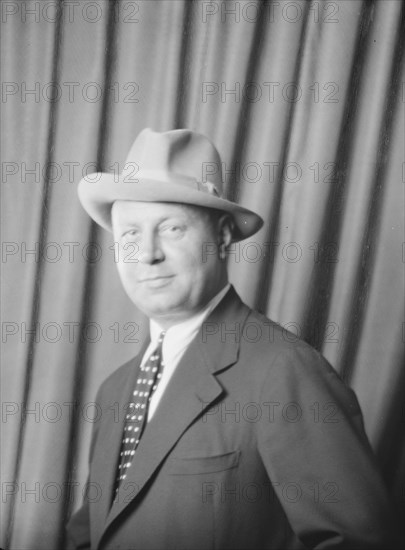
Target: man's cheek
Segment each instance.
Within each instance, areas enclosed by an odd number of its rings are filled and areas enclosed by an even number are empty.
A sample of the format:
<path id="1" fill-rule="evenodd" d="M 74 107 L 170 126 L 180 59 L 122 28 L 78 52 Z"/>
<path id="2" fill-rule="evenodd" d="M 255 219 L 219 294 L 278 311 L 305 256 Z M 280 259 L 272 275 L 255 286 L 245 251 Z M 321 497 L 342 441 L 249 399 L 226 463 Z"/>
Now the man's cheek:
<path id="1" fill-rule="evenodd" d="M 131 281 L 136 281 L 137 268 L 136 265 L 132 264 L 125 264 L 123 263 L 118 265 L 118 270 L 121 276 L 124 280 Z"/>

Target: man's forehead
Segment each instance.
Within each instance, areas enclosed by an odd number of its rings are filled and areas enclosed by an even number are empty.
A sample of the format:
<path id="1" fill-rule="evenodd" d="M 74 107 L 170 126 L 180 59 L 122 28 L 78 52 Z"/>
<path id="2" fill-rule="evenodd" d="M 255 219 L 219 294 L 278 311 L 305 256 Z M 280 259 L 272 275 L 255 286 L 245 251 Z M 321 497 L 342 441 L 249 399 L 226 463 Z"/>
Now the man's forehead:
<path id="1" fill-rule="evenodd" d="M 142 216 L 153 216 L 155 215 L 160 217 L 176 215 L 181 215 L 195 218 L 196 215 L 205 216 L 209 214 L 210 209 L 203 208 L 198 206 L 172 202 L 155 202 L 124 200 L 118 200 L 113 203 L 112 210 L 112 222 L 118 223 L 130 221 Z"/>

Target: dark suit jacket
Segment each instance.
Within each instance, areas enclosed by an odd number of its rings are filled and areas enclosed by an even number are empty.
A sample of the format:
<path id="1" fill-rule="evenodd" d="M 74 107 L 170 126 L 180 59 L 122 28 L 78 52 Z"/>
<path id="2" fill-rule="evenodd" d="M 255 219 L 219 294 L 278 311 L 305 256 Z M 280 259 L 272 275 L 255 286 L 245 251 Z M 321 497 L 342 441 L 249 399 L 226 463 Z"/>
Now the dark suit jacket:
<path id="1" fill-rule="evenodd" d="M 389 507 L 385 490 L 364 432 L 361 413 L 356 397 L 319 353 L 242 303 L 232 288 L 207 320 L 179 363 L 153 417 L 147 426 L 120 494 L 111 507 L 111 501 L 125 414 L 125 404 L 129 402 L 143 353 L 114 372 L 101 386 L 96 400 L 104 411 L 94 429 L 90 453 L 89 480 L 91 490 L 82 507 L 69 521 L 68 532 L 71 548 L 162 550 L 230 549 L 383 548 L 389 544 Z"/>

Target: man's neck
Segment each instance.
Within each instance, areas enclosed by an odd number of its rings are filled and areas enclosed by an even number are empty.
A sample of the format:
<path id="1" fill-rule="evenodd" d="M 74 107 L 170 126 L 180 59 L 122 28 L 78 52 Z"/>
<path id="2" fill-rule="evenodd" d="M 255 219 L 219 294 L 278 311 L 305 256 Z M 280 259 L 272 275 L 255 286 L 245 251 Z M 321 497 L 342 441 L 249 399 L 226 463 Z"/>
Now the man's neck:
<path id="1" fill-rule="evenodd" d="M 216 306 L 222 299 L 230 288 L 230 284 L 227 280 L 219 291 L 201 306 L 192 310 L 179 312 L 172 315 L 158 317 L 149 319 L 151 322 L 157 324 L 162 330 L 167 331 L 172 327 L 194 318 L 201 314 L 212 306 L 211 310 L 215 308 Z"/>

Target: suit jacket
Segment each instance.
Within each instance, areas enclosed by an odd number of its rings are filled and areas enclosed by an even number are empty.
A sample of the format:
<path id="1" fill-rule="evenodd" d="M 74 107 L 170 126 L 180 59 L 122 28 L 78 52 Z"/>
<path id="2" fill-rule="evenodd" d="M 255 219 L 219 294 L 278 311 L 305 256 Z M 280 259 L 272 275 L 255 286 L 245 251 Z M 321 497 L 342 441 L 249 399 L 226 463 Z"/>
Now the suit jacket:
<path id="1" fill-rule="evenodd" d="M 82 507 L 67 524 L 70 547 L 77 549 L 130 550 L 275 549 L 384 548 L 389 544 L 389 506 L 385 490 L 364 432 L 361 413 L 355 394 L 346 387 L 333 369 L 317 351 L 245 305 L 232 288 L 204 324 L 179 363 L 153 417 L 147 426 L 119 494 L 111 504 L 126 407 L 130 400 L 144 350 L 133 360 L 119 368 L 102 384 L 96 399 L 103 412 L 94 427 L 89 460 L 89 492 Z"/>

